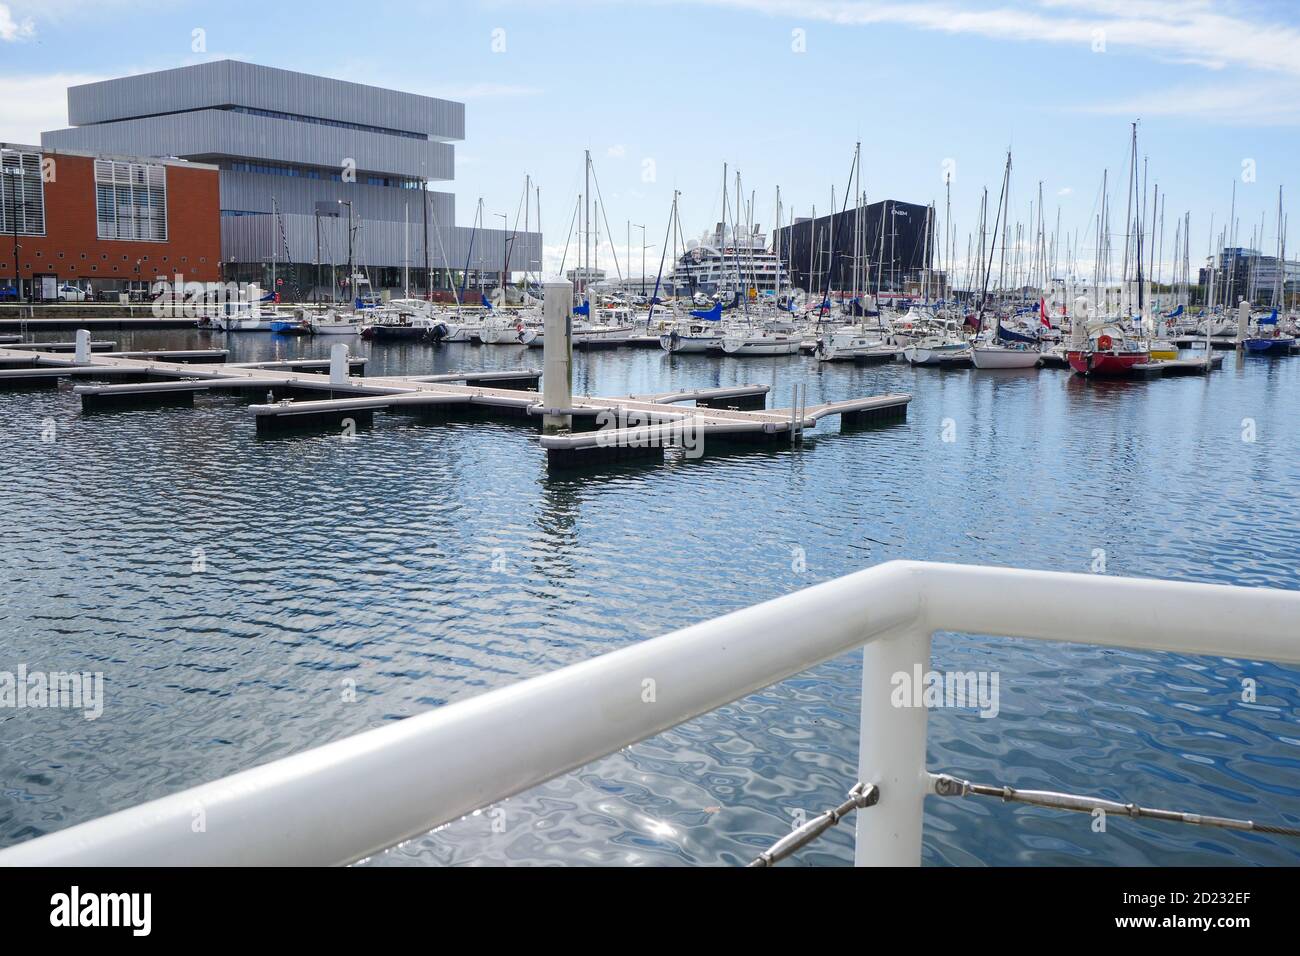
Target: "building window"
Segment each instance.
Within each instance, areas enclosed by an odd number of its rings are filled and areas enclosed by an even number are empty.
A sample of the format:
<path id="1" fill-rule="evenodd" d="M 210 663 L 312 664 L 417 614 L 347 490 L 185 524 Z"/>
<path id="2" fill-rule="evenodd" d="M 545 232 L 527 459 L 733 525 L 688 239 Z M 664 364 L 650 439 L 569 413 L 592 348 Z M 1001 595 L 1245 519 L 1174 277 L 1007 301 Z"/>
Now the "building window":
<path id="1" fill-rule="evenodd" d="M 15 231 L 20 235 L 43 235 L 45 231 L 41 154 L 10 149 L 0 149 L 0 232 L 12 235 Z"/>
<path id="2" fill-rule="evenodd" d="M 99 238 L 156 241 L 167 241 L 167 211 L 165 167 L 161 165 L 95 160 L 97 228 Z"/>
<path id="3" fill-rule="evenodd" d="M 429 138 L 427 134 L 398 129 L 323 118 L 299 114 L 240 106 L 222 107 L 233 112 L 345 129 L 384 134 L 427 141 Z"/>

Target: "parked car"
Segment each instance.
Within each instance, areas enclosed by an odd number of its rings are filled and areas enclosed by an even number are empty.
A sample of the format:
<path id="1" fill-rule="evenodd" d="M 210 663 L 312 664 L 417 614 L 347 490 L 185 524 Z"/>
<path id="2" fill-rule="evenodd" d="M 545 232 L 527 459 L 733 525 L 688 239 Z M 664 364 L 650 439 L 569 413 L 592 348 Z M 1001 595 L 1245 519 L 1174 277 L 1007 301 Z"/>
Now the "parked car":
<path id="1" fill-rule="evenodd" d="M 14 286 L 10 286 L 0 287 L 0 301 L 17 301 L 19 298 L 18 291 Z"/>
<path id="2" fill-rule="evenodd" d="M 86 291 L 74 285 L 68 284 L 64 284 L 58 287 L 58 300 L 66 302 L 85 302 L 89 297 Z"/>

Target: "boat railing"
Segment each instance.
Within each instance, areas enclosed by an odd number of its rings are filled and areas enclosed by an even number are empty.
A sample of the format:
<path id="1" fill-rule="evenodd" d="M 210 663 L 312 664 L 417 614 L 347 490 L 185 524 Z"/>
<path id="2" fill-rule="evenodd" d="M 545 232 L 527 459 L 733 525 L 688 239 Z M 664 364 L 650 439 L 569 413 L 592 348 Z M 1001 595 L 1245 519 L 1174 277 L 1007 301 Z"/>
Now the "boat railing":
<path id="1" fill-rule="evenodd" d="M 926 768 L 927 708 L 894 705 L 893 678 L 930 670 L 932 634 L 954 632 L 1300 664 L 1300 592 L 1057 572 L 896 561 L 845 576 L 456 703 L 0 850 L 0 865 L 318 865 L 351 863 L 480 810 L 858 648 L 863 655 L 858 781 L 873 788 L 874 804 L 857 812 L 855 860 L 858 865 L 918 865 L 921 858 L 924 801 L 940 779 Z"/>

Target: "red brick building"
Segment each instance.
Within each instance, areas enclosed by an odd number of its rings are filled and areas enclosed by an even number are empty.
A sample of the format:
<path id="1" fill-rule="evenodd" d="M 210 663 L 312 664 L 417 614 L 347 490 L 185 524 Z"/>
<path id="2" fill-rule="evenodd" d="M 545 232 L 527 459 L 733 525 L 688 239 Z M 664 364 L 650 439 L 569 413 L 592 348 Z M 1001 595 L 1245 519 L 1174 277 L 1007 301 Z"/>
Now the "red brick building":
<path id="1" fill-rule="evenodd" d="M 0 301 L 13 298 L 16 242 L 20 298 L 47 299 L 57 297 L 57 289 L 68 284 L 100 293 L 132 289 L 147 290 L 154 281 L 182 275 L 186 281 L 215 282 L 220 280 L 220 215 L 218 167 L 176 160 L 115 156 L 3 144 L 0 148 Z"/>

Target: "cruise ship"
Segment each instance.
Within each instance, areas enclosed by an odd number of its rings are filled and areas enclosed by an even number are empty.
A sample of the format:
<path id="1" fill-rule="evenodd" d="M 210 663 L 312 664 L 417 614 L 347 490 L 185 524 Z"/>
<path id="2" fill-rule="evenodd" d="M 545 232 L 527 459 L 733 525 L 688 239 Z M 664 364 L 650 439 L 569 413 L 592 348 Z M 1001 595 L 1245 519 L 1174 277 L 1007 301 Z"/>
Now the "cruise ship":
<path id="1" fill-rule="evenodd" d="M 668 282 L 676 294 L 713 294 L 754 289 L 756 293 L 775 292 L 778 273 L 778 258 L 767 246 L 766 238 L 758 227 L 749 235 L 735 234 L 718 223 L 712 233 L 702 241 L 689 243 L 687 249 L 677 260 Z M 785 268 L 780 270 L 783 290 L 789 288 Z"/>

